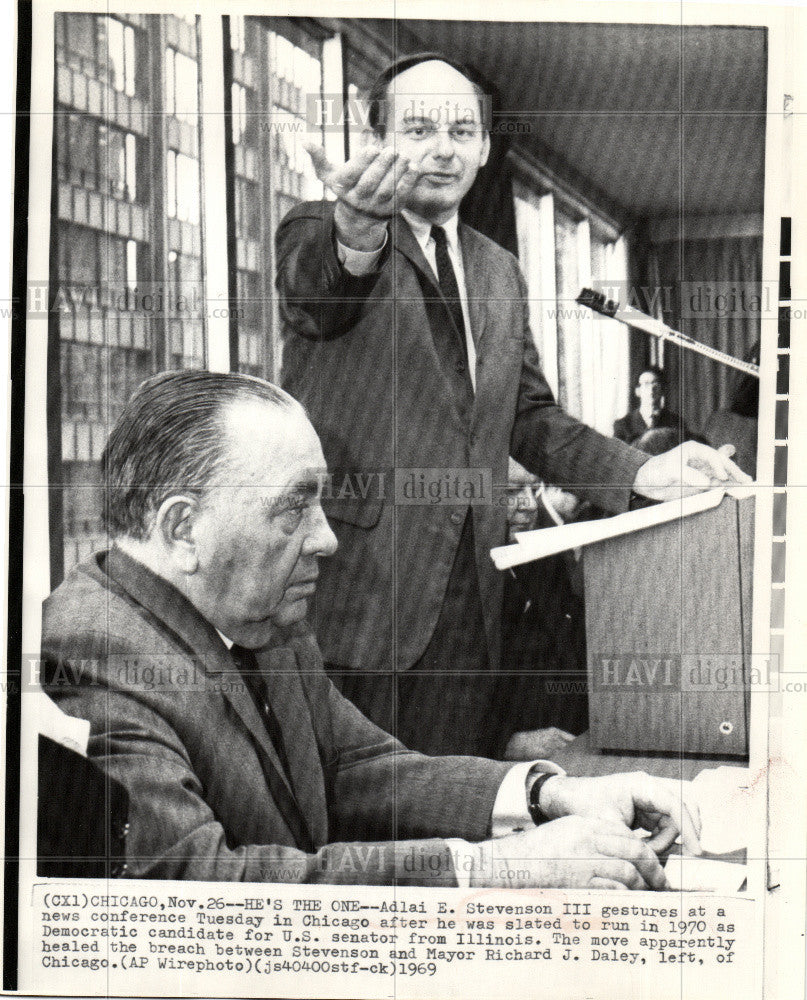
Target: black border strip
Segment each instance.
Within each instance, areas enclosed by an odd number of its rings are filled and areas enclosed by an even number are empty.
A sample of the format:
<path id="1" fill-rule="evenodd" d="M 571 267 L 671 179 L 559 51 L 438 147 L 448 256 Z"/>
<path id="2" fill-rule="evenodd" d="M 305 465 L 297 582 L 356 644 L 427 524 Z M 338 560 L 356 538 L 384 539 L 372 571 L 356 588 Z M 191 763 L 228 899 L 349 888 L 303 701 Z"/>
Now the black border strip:
<path id="1" fill-rule="evenodd" d="M 18 971 L 19 792 L 21 721 L 20 712 L 22 637 L 23 476 L 23 437 L 25 386 L 27 255 L 29 182 L 30 118 L 32 35 L 32 3 L 17 1 L 17 34 L 13 219 L 13 253 L 10 376 L 11 380 L 9 492 L 8 549 L 8 618 L 6 675 L 5 846 L 4 871 L 3 990 L 17 990 Z"/>

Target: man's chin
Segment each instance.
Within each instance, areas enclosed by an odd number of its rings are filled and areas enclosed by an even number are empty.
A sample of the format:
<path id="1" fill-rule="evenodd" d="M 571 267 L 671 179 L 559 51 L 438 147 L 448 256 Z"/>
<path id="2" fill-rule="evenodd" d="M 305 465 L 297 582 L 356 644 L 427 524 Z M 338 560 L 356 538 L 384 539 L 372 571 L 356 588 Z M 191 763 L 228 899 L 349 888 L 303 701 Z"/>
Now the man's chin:
<path id="1" fill-rule="evenodd" d="M 284 628 L 304 620 L 308 612 L 308 598 L 302 598 L 293 601 L 283 602 L 272 616 L 272 623 L 278 627 Z"/>

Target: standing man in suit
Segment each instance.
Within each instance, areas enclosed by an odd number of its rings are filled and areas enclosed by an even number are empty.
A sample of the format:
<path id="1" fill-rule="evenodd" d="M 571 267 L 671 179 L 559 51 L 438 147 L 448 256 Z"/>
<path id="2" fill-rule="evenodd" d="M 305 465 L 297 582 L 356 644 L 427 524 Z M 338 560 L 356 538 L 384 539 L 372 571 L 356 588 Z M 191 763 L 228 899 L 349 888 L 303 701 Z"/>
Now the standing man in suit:
<path id="1" fill-rule="evenodd" d="M 509 766 L 489 760 L 452 757 L 429 758 L 409 751 L 342 698 L 324 674 L 319 650 L 303 621 L 315 591 L 319 558 L 332 555 L 337 545 L 320 505 L 324 459 L 317 435 L 297 402 L 276 387 L 249 376 L 178 370 L 153 377 L 139 388 L 114 426 L 103 457 L 108 526 L 115 545 L 74 570 L 44 604 L 42 684 L 64 712 L 90 721 L 89 757 L 130 796 L 124 875 L 165 879 L 497 886 L 667 887 L 655 853 L 669 847 L 678 832 L 699 853 L 697 807 L 683 805 L 686 786 L 637 773 L 594 779 L 567 777 L 548 761 Z M 641 824 L 654 835 L 645 843 L 630 829 Z"/>
<path id="2" fill-rule="evenodd" d="M 690 435 L 677 412 L 667 409 L 665 397 L 666 387 L 666 378 L 662 369 L 655 366 L 649 366 L 640 373 L 634 393 L 639 401 L 639 406 L 615 422 L 613 432 L 615 437 L 629 444 L 633 444 L 649 430 L 660 428 L 667 428 L 678 432 L 678 444 Z"/>
<path id="3" fill-rule="evenodd" d="M 314 167 L 337 201 L 297 205 L 281 224 L 277 234 L 277 280 L 284 326 L 283 383 L 307 408 L 330 466 L 354 486 L 325 498 L 326 511 L 340 543 L 335 557 L 323 571 L 316 609 L 319 641 L 337 684 L 373 719 L 425 753 L 490 753 L 497 737 L 487 723 L 500 653 L 502 582 L 488 553 L 506 537 L 507 503 L 503 501 L 509 454 L 550 483 L 573 486 L 580 495 L 612 513 L 627 510 L 632 491 L 656 497 L 658 488 L 682 482 L 702 489 L 711 474 L 727 478 L 734 471 L 710 450 L 674 452 L 654 460 L 577 422 L 558 407 L 543 376 L 529 327 L 526 287 L 514 256 L 458 220 L 458 208 L 489 153 L 486 100 L 466 69 L 439 55 L 428 53 L 403 58 L 383 72 L 371 91 L 369 113 L 374 140 L 337 170 L 313 147 Z M 457 492 L 437 502 L 434 498 L 442 481 L 477 481 L 482 470 L 488 496 Z M 429 486 L 414 503 L 405 493 L 412 477 Z M 689 463 L 703 462 L 708 474 Z"/>

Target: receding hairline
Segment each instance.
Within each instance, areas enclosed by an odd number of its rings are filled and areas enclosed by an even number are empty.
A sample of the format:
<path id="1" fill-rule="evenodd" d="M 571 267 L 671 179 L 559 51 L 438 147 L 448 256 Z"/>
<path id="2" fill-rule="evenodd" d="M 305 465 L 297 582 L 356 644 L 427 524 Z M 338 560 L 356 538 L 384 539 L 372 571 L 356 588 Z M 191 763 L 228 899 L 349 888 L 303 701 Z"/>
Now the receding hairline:
<path id="1" fill-rule="evenodd" d="M 434 64 L 441 64 L 466 82 L 469 88 L 468 92 L 476 97 L 479 103 L 480 123 L 485 126 L 485 110 L 483 104 L 485 97 L 485 92 L 482 86 L 464 71 L 460 69 L 445 58 L 435 56 L 434 58 L 423 60 L 405 68 L 387 80 L 381 100 L 387 104 L 387 111 L 394 92 L 392 89 L 401 78 L 411 71 Z M 386 112 L 380 117 L 375 130 L 379 135 L 385 135 L 388 129 L 389 121 L 389 116 Z M 419 96 L 414 93 L 410 95 L 404 90 L 402 96 Z M 435 95 L 439 94 L 438 90 L 433 92 Z M 440 95 L 447 97 L 452 95 Z"/>
<path id="2" fill-rule="evenodd" d="M 309 429 L 313 440 L 320 441 L 303 405 L 293 397 L 285 393 L 283 399 L 273 400 L 250 394 L 244 394 L 221 402 L 217 419 L 222 432 L 220 470 L 237 468 L 242 454 L 236 449 L 248 446 L 250 425 L 248 421 L 241 424 L 234 419 L 238 412 L 252 409 L 272 411 L 280 421 L 298 422 L 300 426 Z M 280 433 L 277 441 L 282 441 L 284 437 Z"/>

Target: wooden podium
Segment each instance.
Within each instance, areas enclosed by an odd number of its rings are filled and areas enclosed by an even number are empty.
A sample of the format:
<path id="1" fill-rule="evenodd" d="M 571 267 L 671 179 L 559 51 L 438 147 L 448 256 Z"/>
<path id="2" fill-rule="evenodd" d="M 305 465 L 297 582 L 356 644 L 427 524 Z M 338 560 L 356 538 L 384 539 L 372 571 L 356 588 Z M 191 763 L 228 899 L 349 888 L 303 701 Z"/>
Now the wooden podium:
<path id="1" fill-rule="evenodd" d="M 597 543 L 584 549 L 584 567 L 591 746 L 601 750 L 639 751 L 744 757 L 748 752 L 749 674 L 751 639 L 754 499 L 726 496 L 717 507 L 677 520 Z"/>

